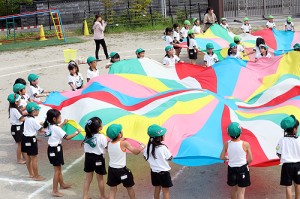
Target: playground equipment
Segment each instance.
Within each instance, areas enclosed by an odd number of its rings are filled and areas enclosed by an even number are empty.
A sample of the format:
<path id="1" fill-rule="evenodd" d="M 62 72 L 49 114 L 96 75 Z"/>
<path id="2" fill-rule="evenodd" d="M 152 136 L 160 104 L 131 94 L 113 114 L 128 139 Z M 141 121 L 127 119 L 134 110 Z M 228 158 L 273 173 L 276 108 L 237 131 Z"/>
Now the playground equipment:
<path id="1" fill-rule="evenodd" d="M 37 27 L 43 28 L 43 26 L 35 26 L 19 27 L 15 27 L 15 19 L 25 17 L 31 16 L 42 15 L 49 13 L 51 17 L 53 24 L 55 28 L 57 38 L 62 40 L 63 39 L 66 43 L 66 39 L 64 29 L 61 18 L 59 10 L 53 9 L 54 10 L 50 9 L 51 10 L 41 10 L 33 12 L 26 12 L 18 14 L 4 16 L 0 16 L 0 21 L 1 21 L 5 20 L 6 28 L 7 29 L 0 29 L 0 31 L 7 31 L 7 39 L 10 33 L 10 29 L 14 31 L 14 41 L 16 41 L 16 30 L 20 29 L 23 30 L 21 29 L 39 28 Z M 43 38 L 40 38 L 41 41 L 46 40 L 44 34 L 43 36 L 42 34 Z M 41 36 L 42 32 L 44 33 L 43 29 L 40 30 L 40 34 Z"/>

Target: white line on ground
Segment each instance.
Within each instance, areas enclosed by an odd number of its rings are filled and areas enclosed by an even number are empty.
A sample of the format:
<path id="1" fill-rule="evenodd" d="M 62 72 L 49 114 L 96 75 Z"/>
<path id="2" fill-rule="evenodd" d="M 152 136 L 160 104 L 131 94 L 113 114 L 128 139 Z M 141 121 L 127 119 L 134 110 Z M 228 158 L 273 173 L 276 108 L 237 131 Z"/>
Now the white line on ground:
<path id="1" fill-rule="evenodd" d="M 44 182 L 27 180 L 14 179 L 8 178 L 0 178 L 0 182 L 1 181 L 7 182 L 11 184 L 16 183 L 32 184 L 45 184 Z"/>
<path id="2" fill-rule="evenodd" d="M 53 182 L 52 177 L 50 180 L 46 181 L 44 185 L 35 191 L 27 197 L 29 199 L 33 198 L 38 194 L 43 191 L 48 187 L 52 185 Z M 81 157 L 77 159 L 73 162 L 67 167 L 62 171 L 62 174 L 66 173 L 69 169 L 70 169 L 76 164 L 80 162 L 84 157 L 84 155 L 81 156 Z"/>
<path id="3" fill-rule="evenodd" d="M 39 62 L 28 64 L 13 66 L 0 68 L 0 71 L 5 70 L 11 70 L 13 68 L 19 68 L 23 67 L 30 66 L 38 65 L 47 63 L 56 62 L 62 61 L 60 58 L 59 60 L 55 60 L 47 61 Z"/>
<path id="4" fill-rule="evenodd" d="M 172 181 L 176 180 L 179 176 L 180 175 L 184 172 L 183 171 L 188 167 L 184 166 L 172 177 Z"/>

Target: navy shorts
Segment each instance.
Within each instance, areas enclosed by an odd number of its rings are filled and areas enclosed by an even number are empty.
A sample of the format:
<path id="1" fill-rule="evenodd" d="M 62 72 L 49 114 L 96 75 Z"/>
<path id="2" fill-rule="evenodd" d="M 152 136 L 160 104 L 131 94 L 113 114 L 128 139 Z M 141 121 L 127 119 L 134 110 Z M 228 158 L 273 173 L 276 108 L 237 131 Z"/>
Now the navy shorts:
<path id="1" fill-rule="evenodd" d="M 197 51 L 194 49 L 189 49 L 188 54 L 189 52 L 189 59 L 197 59 Z"/>
<path id="2" fill-rule="evenodd" d="M 164 188 L 172 187 L 173 185 L 170 174 L 168 171 L 157 172 L 153 172 L 151 169 L 151 181 L 153 186 L 160 186 Z"/>
<path id="3" fill-rule="evenodd" d="M 105 175 L 107 174 L 105 166 L 105 157 L 104 159 L 103 154 L 99 155 L 91 153 L 85 153 L 84 171 L 87 172 L 95 172 L 100 175 Z"/>
<path id="4" fill-rule="evenodd" d="M 113 168 L 109 167 L 108 170 L 108 172 L 107 185 L 111 187 L 116 186 L 122 183 L 124 187 L 133 187 L 135 183 L 134 182 L 133 176 L 131 170 L 126 167 L 122 168 Z"/>
<path id="5" fill-rule="evenodd" d="M 248 165 L 247 164 L 240 167 L 232 167 L 228 166 L 228 170 L 227 183 L 229 186 L 235 186 L 237 185 L 239 187 L 247 187 L 251 185 L 250 178 L 250 174 Z"/>
<path id="6" fill-rule="evenodd" d="M 20 125 L 11 125 L 11 134 L 13 137 L 16 143 L 20 143 L 22 139 L 24 128 L 24 123 Z"/>
<path id="7" fill-rule="evenodd" d="M 21 144 L 21 150 L 23 153 L 27 153 L 27 155 L 32 156 L 38 155 L 38 146 L 36 136 L 24 136 L 23 134 Z"/>
<path id="8" fill-rule="evenodd" d="M 59 166 L 64 165 L 63 149 L 61 144 L 58 144 L 60 145 L 54 147 L 48 146 L 47 152 L 49 161 L 53 166 Z"/>
<path id="9" fill-rule="evenodd" d="M 298 163 L 283 163 L 281 171 L 281 174 L 280 185 L 287 186 L 291 186 L 293 181 L 294 181 L 295 184 L 300 184 L 300 162 L 296 162 Z"/>

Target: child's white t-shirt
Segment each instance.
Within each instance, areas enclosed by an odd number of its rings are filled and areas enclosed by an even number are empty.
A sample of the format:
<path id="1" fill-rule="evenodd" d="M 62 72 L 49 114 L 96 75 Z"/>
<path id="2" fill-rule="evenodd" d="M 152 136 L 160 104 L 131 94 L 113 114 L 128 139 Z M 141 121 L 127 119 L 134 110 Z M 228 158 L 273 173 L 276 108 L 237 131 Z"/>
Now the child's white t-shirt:
<path id="1" fill-rule="evenodd" d="M 156 159 L 153 157 L 151 153 L 152 149 L 152 145 L 150 145 L 149 152 L 149 157 L 147 161 L 149 162 L 151 170 L 158 173 L 158 172 L 167 171 L 171 170 L 171 167 L 169 165 L 168 160 L 171 160 L 172 156 L 171 152 L 168 149 L 165 145 L 161 145 L 156 147 L 155 150 Z M 147 147 L 146 147 L 143 154 L 146 159 L 147 157 Z"/>
<path id="2" fill-rule="evenodd" d="M 237 52 L 243 52 L 244 51 L 244 47 L 242 45 L 238 44 L 237 47 Z"/>
<path id="3" fill-rule="evenodd" d="M 26 92 L 25 95 L 23 95 L 21 96 L 20 105 L 21 106 L 25 108 L 29 100 L 29 96 Z"/>
<path id="4" fill-rule="evenodd" d="M 180 32 L 185 39 L 188 35 L 187 32 L 188 34 L 188 29 L 185 29 L 185 27 L 183 27 Z"/>
<path id="5" fill-rule="evenodd" d="M 218 61 L 218 58 L 216 54 L 215 53 L 212 55 L 208 55 L 206 52 L 204 56 L 204 61 L 208 63 L 207 64 L 208 66 L 212 66 L 214 64 Z"/>
<path id="6" fill-rule="evenodd" d="M 276 148 L 276 152 L 281 155 L 280 163 L 293 163 L 300 162 L 300 140 L 299 138 L 297 139 L 293 137 L 282 137 L 279 141 Z"/>
<path id="7" fill-rule="evenodd" d="M 176 31 L 174 31 L 173 34 L 173 40 L 177 39 L 175 40 L 179 41 L 180 39 L 180 34 Z"/>
<path id="8" fill-rule="evenodd" d="M 250 24 L 246 24 L 248 25 L 243 24 L 241 28 L 244 33 L 246 33 L 250 32 L 251 28 L 252 29 Z"/>
<path id="9" fill-rule="evenodd" d="M 293 22 L 292 21 L 289 25 L 286 21 L 285 23 L 286 29 L 287 30 L 291 31 L 294 26 Z"/>
<path id="10" fill-rule="evenodd" d="M 260 53 L 259 47 L 255 46 L 253 49 L 254 52 L 255 50 L 255 57 L 257 57 Z"/>
<path id="11" fill-rule="evenodd" d="M 221 24 L 223 23 L 219 24 L 225 29 L 228 30 L 229 29 L 229 25 L 227 23 L 225 24 Z"/>
<path id="12" fill-rule="evenodd" d="M 76 88 L 80 88 L 83 84 L 83 78 L 81 74 L 79 72 L 77 76 L 75 76 L 69 75 L 68 78 L 68 83 L 73 83 L 73 84 Z"/>
<path id="13" fill-rule="evenodd" d="M 189 41 L 189 49 L 194 49 L 194 47 L 198 48 L 196 40 L 192 38 L 190 38 Z"/>
<path id="14" fill-rule="evenodd" d="M 193 30 L 195 34 L 200 34 L 201 30 L 201 27 L 199 26 L 194 25 L 192 29 Z"/>
<path id="15" fill-rule="evenodd" d="M 87 72 L 87 76 L 85 76 L 89 79 L 91 79 L 95 77 L 99 76 L 99 70 L 98 69 L 94 70 L 92 70 L 88 69 Z"/>
<path id="16" fill-rule="evenodd" d="M 30 137 L 31 136 L 36 136 L 38 131 L 42 128 L 41 124 L 39 124 L 39 122 L 33 117 L 29 117 L 29 116 L 25 118 L 24 127 L 24 133 L 23 131 L 24 136 Z"/>
<path id="17" fill-rule="evenodd" d="M 48 145 L 52 146 L 50 147 L 55 147 L 59 145 L 60 143 L 61 145 L 62 139 L 66 136 L 67 136 L 65 131 L 60 127 L 56 125 L 50 125 L 46 130 L 46 132 L 50 135 L 48 139 Z"/>
<path id="18" fill-rule="evenodd" d="M 270 28 L 275 28 L 276 26 L 274 22 L 269 22 L 269 20 L 266 24 L 267 27 Z"/>
<path id="19" fill-rule="evenodd" d="M 235 55 L 231 54 L 230 57 L 233 57 L 238 59 L 242 59 L 240 52 L 237 52 Z"/>
<path id="20" fill-rule="evenodd" d="M 259 54 L 256 55 L 255 58 L 262 58 L 263 57 L 259 51 Z M 271 58 L 271 54 L 269 53 L 266 53 L 268 54 L 264 57 L 268 58 Z"/>
<path id="21" fill-rule="evenodd" d="M 42 88 L 37 85 L 35 86 L 30 85 L 29 93 L 30 97 L 30 99 L 38 102 L 40 101 L 40 98 L 38 97 L 34 97 L 34 95 L 39 95 L 43 93 L 44 91 Z"/>
<path id="22" fill-rule="evenodd" d="M 85 153 L 92 153 L 98 155 L 105 154 L 105 149 L 107 146 L 108 141 L 107 141 L 106 137 L 102 134 L 98 133 L 99 134 L 94 134 L 92 138 L 90 138 L 84 142 L 84 149 Z M 94 144 L 89 144 L 89 143 L 93 143 Z"/>
<path id="23" fill-rule="evenodd" d="M 172 46 L 172 44 L 171 44 L 173 41 L 172 37 L 168 35 L 166 37 L 166 46 Z"/>
<path id="24" fill-rule="evenodd" d="M 10 124 L 13 125 L 22 125 L 20 124 L 24 123 L 19 120 L 22 116 L 22 114 L 15 108 L 10 108 L 9 110 L 10 114 L 9 121 L 10 119 Z"/>
<path id="25" fill-rule="evenodd" d="M 176 66 L 174 65 L 180 61 L 180 59 L 177 55 L 173 55 L 173 57 L 171 57 L 165 56 L 163 60 L 163 65 L 174 66 Z"/>

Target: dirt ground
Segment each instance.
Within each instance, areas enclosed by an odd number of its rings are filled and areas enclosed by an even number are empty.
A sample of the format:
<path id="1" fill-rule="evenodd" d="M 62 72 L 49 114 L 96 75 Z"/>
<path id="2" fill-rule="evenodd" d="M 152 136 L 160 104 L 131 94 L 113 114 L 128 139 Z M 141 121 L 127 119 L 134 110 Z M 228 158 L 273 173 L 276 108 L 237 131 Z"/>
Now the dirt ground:
<path id="1" fill-rule="evenodd" d="M 64 64 L 63 50 L 69 48 L 78 50 L 78 57 L 87 57 L 94 54 L 94 42 L 92 37 L 85 37 L 86 42 L 84 43 L 51 47 L 13 52 L 0 53 L 0 88 L 1 92 L 0 99 L 0 121 L 2 121 L 0 128 L 0 193 L 5 194 L 5 198 L 23 199 L 24 198 L 51 198 L 53 168 L 49 163 L 46 153 L 47 143 L 46 139 L 39 143 L 39 173 L 47 179 L 41 182 L 35 182 L 29 179 L 26 166 L 16 164 L 15 145 L 9 131 L 10 127 L 8 119 L 7 95 L 12 92 L 12 85 L 15 79 L 19 77 L 26 79 L 29 73 L 35 73 L 40 75 L 39 85 L 46 90 L 53 91 L 70 90 L 67 80 L 68 71 L 66 62 Z M 226 184 L 227 169 L 225 165 L 221 164 L 199 167 L 184 167 L 171 163 L 172 170 L 171 173 L 174 186 L 171 190 L 171 198 L 181 199 L 184 198 L 194 198 L 205 199 L 209 198 L 220 199 L 229 198 L 230 189 Z M 161 38 L 163 30 L 149 33 L 131 33 L 116 35 L 107 35 L 106 40 L 109 51 L 116 51 L 120 53 L 122 59 L 132 58 L 135 57 L 135 49 L 140 47 L 146 49 L 146 56 L 159 61 L 163 60 L 164 52 L 164 42 Z M 85 175 L 83 171 L 83 150 L 80 146 L 80 142 L 72 141 L 66 141 L 64 144 L 65 165 L 63 167 L 63 175 L 66 182 L 73 183 L 73 188 L 61 191 L 65 194 L 64 198 L 82 198 L 82 188 Z M 278 199 L 284 197 L 284 188 L 279 186 L 280 166 L 264 168 L 251 168 L 252 185 L 246 190 L 246 198 L 256 198 L 254 199 L 267 198 Z M 153 187 L 151 186 L 149 165 L 144 160 L 141 155 L 136 156 L 128 155 L 127 166 L 132 169 L 136 181 L 135 189 L 137 198 L 153 198 Z M 95 178 L 90 189 L 90 194 L 91 198 L 99 198 L 99 194 Z M 128 198 L 125 189 L 120 186 L 117 194 L 117 198 Z M 97 63 L 101 74 L 108 73 L 104 66 L 107 61 L 105 60 Z M 81 64 L 79 69 L 85 78 L 87 68 L 87 64 Z M 100 51 L 100 58 L 104 59 L 104 55 L 102 49 Z M 182 56 L 186 61 L 186 52 L 183 51 Z M 108 186 L 106 190 L 108 195 Z"/>

